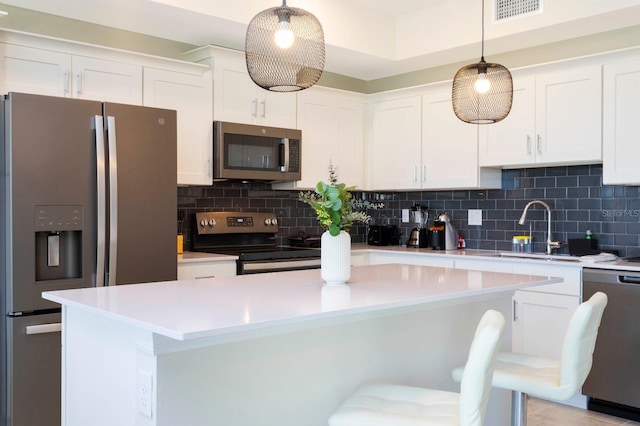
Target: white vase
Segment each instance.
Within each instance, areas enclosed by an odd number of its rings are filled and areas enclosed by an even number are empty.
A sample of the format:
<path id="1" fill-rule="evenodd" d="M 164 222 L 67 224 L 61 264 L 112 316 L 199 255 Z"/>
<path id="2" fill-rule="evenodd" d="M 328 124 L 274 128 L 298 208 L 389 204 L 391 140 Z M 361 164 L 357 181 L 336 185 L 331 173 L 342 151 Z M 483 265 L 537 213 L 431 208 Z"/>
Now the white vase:
<path id="1" fill-rule="evenodd" d="M 322 234 L 321 241 L 321 278 L 328 284 L 345 284 L 350 277 L 351 263 L 351 241 L 350 236 L 346 231 L 341 231 L 339 235 L 333 237 L 327 230 Z"/>

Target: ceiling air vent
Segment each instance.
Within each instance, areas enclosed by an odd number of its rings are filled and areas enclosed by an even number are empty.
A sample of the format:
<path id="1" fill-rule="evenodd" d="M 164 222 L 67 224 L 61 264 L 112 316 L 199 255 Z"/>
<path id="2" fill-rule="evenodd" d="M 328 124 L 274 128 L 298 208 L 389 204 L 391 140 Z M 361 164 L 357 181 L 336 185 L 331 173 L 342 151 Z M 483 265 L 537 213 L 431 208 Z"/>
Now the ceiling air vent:
<path id="1" fill-rule="evenodd" d="M 542 0 L 495 0 L 495 22 L 499 22 L 515 18 L 522 17 L 526 15 L 530 15 L 542 13 Z"/>

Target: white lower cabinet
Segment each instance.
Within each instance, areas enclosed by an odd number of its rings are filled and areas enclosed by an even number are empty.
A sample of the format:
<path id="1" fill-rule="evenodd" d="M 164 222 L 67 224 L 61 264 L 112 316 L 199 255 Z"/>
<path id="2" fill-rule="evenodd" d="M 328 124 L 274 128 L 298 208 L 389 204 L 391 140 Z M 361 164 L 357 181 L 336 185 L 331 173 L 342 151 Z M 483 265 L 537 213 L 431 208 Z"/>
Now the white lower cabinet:
<path id="1" fill-rule="evenodd" d="M 178 280 L 201 279 L 207 279 L 219 277 L 227 277 L 236 275 L 236 260 L 226 260 L 222 261 L 218 260 L 213 261 L 185 262 L 178 262 L 177 273 Z"/>

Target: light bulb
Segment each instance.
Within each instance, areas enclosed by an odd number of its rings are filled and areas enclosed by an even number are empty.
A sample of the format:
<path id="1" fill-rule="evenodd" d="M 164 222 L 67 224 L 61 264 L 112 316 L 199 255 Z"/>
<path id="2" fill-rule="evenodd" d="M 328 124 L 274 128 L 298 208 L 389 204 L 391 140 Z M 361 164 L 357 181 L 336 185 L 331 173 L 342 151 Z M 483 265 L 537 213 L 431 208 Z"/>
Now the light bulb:
<path id="1" fill-rule="evenodd" d="M 486 77 L 486 73 L 479 73 L 478 78 L 475 83 L 474 86 L 475 90 L 479 93 L 483 94 L 487 92 L 488 92 L 491 87 L 491 83 L 490 82 Z"/>
<path id="2" fill-rule="evenodd" d="M 275 42 L 277 46 L 283 49 L 287 49 L 292 46 L 294 41 L 295 37 L 293 33 L 290 28 L 289 22 L 283 20 L 279 22 L 278 29 L 275 34 Z"/>

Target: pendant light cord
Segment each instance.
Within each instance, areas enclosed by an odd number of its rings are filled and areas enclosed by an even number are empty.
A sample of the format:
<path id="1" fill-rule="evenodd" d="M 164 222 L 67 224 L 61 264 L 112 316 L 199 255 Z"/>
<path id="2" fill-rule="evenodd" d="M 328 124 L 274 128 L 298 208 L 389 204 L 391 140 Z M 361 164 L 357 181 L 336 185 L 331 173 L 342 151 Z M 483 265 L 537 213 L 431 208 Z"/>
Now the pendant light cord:
<path id="1" fill-rule="evenodd" d="M 481 36 L 481 62 L 485 62 L 484 55 L 484 48 L 485 28 L 485 23 L 484 25 L 485 17 L 485 4 L 484 0 L 482 0 L 482 10 L 481 17 L 482 15 Z"/>

